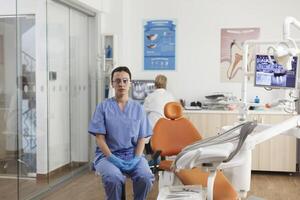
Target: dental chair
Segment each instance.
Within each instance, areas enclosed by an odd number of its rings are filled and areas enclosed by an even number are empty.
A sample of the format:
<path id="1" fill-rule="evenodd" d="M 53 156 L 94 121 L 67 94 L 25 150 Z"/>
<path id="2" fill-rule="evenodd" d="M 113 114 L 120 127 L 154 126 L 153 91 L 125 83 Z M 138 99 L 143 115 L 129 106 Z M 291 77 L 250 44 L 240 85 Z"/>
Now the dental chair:
<path id="1" fill-rule="evenodd" d="M 165 105 L 164 110 L 165 118 L 161 118 L 156 124 L 153 130 L 153 134 L 151 140 L 151 146 L 156 155 L 160 154 L 161 158 L 166 157 L 175 156 L 181 152 L 185 147 L 202 139 L 202 135 L 197 130 L 189 120 L 183 117 L 182 108 L 180 104 L 176 102 L 170 102 Z M 159 188 L 170 185 L 176 184 L 176 179 L 174 175 L 185 185 L 201 185 L 206 188 L 209 175 L 209 172 L 205 172 L 198 168 L 186 169 L 182 169 L 176 172 L 172 171 L 173 160 L 164 160 L 162 159 L 158 166 L 159 174 Z M 213 200 L 234 200 L 238 199 L 238 194 L 221 171 L 217 171 L 215 176 L 213 190 Z"/>
<path id="2" fill-rule="evenodd" d="M 187 119 L 182 116 L 182 108 L 180 104 L 176 102 L 170 102 L 165 105 L 164 109 L 164 113 L 167 118 L 160 118 L 155 125 L 153 130 L 153 134 L 151 138 L 151 146 L 154 152 L 154 157 L 161 156 L 162 158 L 159 165 L 158 170 L 164 170 L 169 171 L 172 164 L 172 160 L 164 159 L 166 157 L 172 156 L 176 156 L 183 148 L 192 143 L 201 139 L 202 137 L 194 126 Z M 188 131 L 186 134 L 186 129 Z"/>
<path id="3" fill-rule="evenodd" d="M 247 145 L 245 142 L 250 136 L 257 124 L 251 121 L 249 122 L 244 122 L 232 127 L 221 134 L 198 141 L 186 147 L 177 155 L 175 160 L 173 163 L 173 168 L 177 170 L 198 167 L 210 172 L 207 183 L 207 199 L 216 199 L 213 189 L 221 184 L 216 178 L 218 174 L 218 169 L 229 170 L 233 176 L 231 179 L 231 184 L 234 185 L 235 191 L 238 191 L 240 197 L 246 197 L 247 191 L 249 191 L 250 187 L 247 180 L 250 180 L 251 172 L 251 154 L 251 146 Z M 195 179 L 193 173 L 187 173 L 181 170 L 181 174 L 179 178 L 182 179 L 185 184 L 200 184 L 201 182 Z M 223 196 L 219 197 L 222 199 L 228 199 Z M 243 179 L 237 178 L 243 176 Z"/>

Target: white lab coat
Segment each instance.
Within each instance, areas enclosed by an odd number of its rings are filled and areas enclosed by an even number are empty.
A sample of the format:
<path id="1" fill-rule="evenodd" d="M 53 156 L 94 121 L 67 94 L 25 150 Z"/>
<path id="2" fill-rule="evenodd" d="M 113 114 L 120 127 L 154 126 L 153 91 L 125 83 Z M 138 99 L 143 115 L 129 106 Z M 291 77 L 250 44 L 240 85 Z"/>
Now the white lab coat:
<path id="1" fill-rule="evenodd" d="M 151 125 L 153 127 L 154 127 L 156 123 L 160 118 L 165 117 L 164 114 L 164 108 L 165 104 L 172 101 L 176 101 L 173 95 L 165 89 L 161 88 L 157 89 L 152 93 L 147 96 L 144 102 L 144 107 Z"/>

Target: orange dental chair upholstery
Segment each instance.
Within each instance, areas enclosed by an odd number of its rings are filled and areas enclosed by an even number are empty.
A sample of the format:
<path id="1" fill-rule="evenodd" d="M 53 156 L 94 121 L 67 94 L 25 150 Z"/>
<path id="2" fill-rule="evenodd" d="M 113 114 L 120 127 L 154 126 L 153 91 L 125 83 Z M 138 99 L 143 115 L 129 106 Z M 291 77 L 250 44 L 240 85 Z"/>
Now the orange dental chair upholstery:
<path id="1" fill-rule="evenodd" d="M 155 126 L 153 130 L 153 134 L 151 138 L 151 146 L 154 152 L 160 152 L 161 157 L 171 156 L 175 156 L 185 147 L 197 141 L 203 139 L 201 135 L 189 120 L 183 117 L 182 108 L 180 104 L 176 102 L 170 102 L 165 105 L 164 109 L 164 113 L 166 117 L 159 119 Z M 214 185 L 213 190 L 213 200 L 235 200 L 239 198 L 237 193 L 222 172 L 218 171 L 216 176 Z M 206 187 L 209 174 L 209 172 L 204 172 L 197 168 L 191 169 L 185 169 L 175 172 L 176 177 L 180 180 L 182 184 L 187 185 L 201 185 Z M 161 161 L 158 167 L 160 171 L 161 170 L 172 172 L 171 171 L 172 160 L 161 160 Z"/>

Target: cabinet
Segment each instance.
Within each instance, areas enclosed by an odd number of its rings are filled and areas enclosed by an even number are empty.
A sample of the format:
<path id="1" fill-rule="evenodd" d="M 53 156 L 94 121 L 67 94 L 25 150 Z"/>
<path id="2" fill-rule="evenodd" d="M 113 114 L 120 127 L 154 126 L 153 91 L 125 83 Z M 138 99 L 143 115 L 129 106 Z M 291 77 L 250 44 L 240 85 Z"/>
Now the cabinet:
<path id="1" fill-rule="evenodd" d="M 279 135 L 256 146 L 252 153 L 252 170 L 269 171 L 296 172 L 296 145 L 297 141 L 295 137 L 283 135 Z M 220 131 L 222 127 L 228 125 L 232 125 L 237 121 L 238 113 L 227 111 L 195 111 L 193 112 L 185 112 L 185 116 L 194 124 L 197 129 L 204 137 L 204 138 L 216 135 Z M 278 123 L 287 119 L 292 116 L 284 113 L 269 114 L 265 114 L 262 112 L 258 113 L 250 113 L 248 116 L 248 120 L 255 120 L 259 123 L 266 124 L 274 124 Z"/>
<path id="2" fill-rule="evenodd" d="M 233 123 L 237 121 L 238 114 L 234 113 L 225 113 L 219 112 L 221 113 L 209 112 L 205 113 L 195 112 L 188 112 L 190 113 L 185 113 L 185 115 L 193 124 L 197 129 L 204 137 L 205 138 L 210 137 L 215 135 L 220 131 L 223 126 L 235 124 Z"/>
<path id="3" fill-rule="evenodd" d="M 293 136 L 279 135 L 256 146 L 252 153 L 252 170 L 270 171 L 296 172 L 296 158 L 297 139 Z M 249 119 L 256 120 L 260 123 L 265 124 L 275 124 L 283 121 L 292 116 L 288 115 L 266 115 L 262 114 L 260 115 L 249 115 Z"/>
<path id="4" fill-rule="evenodd" d="M 116 47 L 116 36 L 113 34 L 104 34 L 103 37 L 103 46 L 104 62 L 103 66 L 104 82 L 104 97 L 108 99 L 110 87 L 110 75 L 112 70 L 116 64 L 116 54 L 117 56 Z"/>

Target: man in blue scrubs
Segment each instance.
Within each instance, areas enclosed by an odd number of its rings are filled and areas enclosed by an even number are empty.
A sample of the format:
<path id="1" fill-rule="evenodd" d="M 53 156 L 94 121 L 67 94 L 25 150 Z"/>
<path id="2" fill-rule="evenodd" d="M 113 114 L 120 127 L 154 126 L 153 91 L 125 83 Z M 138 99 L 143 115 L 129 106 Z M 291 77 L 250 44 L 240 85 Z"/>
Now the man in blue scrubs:
<path id="1" fill-rule="evenodd" d="M 145 138 L 150 136 L 152 132 L 148 119 L 142 107 L 139 103 L 129 99 L 128 95 L 131 79 L 131 71 L 126 67 L 118 67 L 113 70 L 111 75 L 112 85 L 115 91 L 115 97 L 106 100 L 98 105 L 89 126 L 89 133 L 93 134 L 96 138 L 97 143 L 96 154 L 94 161 L 94 167 L 101 176 L 105 189 L 106 196 L 108 200 L 117 200 L 121 199 L 122 189 L 122 184 L 124 184 L 126 179 L 125 174 L 132 178 L 133 184 L 134 200 L 145 200 L 153 185 L 154 177 L 143 154 Z"/>

